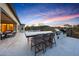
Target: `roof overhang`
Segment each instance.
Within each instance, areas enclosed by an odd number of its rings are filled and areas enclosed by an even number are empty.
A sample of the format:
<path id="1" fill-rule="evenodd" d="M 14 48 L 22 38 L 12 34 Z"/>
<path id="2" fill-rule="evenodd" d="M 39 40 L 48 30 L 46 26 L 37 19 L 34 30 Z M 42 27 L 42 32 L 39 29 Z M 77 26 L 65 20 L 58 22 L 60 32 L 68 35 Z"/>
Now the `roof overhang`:
<path id="1" fill-rule="evenodd" d="M 1 12 L 1 23 L 4 24 L 18 24 L 14 21 L 7 15 L 3 12 Z"/>
<path id="2" fill-rule="evenodd" d="M 21 25 L 21 21 L 20 23 L 18 16 L 16 14 L 15 10 L 13 9 L 11 4 L 9 3 L 7 3 L 8 8 L 9 7 L 13 14 L 16 18 L 20 25 Z"/>

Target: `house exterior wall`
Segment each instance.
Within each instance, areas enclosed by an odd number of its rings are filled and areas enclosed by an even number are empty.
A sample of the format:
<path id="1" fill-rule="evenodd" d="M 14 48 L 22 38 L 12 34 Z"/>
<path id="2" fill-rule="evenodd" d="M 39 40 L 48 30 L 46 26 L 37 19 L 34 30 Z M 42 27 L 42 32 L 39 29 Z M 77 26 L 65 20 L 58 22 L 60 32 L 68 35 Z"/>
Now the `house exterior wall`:
<path id="1" fill-rule="evenodd" d="M 14 15 L 11 10 L 8 6 L 8 5 L 4 3 L 0 3 L 0 7 L 4 10 L 5 10 L 5 11 L 12 19 L 13 20 L 18 24 L 16 26 L 17 32 L 19 32 L 19 28 L 20 24 L 17 19 Z"/>

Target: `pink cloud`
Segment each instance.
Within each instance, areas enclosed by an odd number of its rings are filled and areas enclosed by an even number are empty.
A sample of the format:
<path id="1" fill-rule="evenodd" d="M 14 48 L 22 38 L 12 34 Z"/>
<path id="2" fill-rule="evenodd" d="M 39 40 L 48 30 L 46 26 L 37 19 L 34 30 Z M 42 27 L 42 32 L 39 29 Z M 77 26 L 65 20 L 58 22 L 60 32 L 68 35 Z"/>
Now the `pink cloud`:
<path id="1" fill-rule="evenodd" d="M 61 21 L 67 20 L 77 17 L 79 17 L 79 14 L 77 14 L 73 15 L 63 16 L 53 18 L 49 18 L 45 21 L 43 22 L 46 23 L 52 22 Z"/>
<path id="2" fill-rule="evenodd" d="M 76 14 L 74 15 L 62 16 L 51 18 L 40 19 L 42 18 L 38 19 L 36 19 L 30 22 L 27 23 L 29 24 L 35 24 L 44 23 L 45 24 L 53 22 L 63 21 L 68 20 L 72 20 L 72 18 L 74 18 L 79 17 L 79 14 Z M 39 15 L 38 15 L 36 16 L 41 16 Z"/>

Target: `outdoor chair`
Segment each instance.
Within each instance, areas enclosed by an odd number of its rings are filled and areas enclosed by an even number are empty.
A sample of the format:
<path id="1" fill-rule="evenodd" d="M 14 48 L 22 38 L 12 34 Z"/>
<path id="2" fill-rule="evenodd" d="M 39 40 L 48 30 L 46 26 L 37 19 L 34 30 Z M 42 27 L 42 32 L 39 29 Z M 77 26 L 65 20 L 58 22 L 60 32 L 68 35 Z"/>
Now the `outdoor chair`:
<path id="1" fill-rule="evenodd" d="M 38 36 L 34 36 L 31 41 L 31 49 L 34 48 L 35 54 L 35 55 L 41 51 L 43 51 L 44 54 L 45 50 L 44 52 L 45 49 L 45 46 L 43 42 L 45 42 L 41 39 L 43 39 L 41 35 L 36 35 Z"/>
<path id="2" fill-rule="evenodd" d="M 5 34 L 4 33 L 0 33 L 0 38 L 1 40 L 5 39 Z"/>
<path id="3" fill-rule="evenodd" d="M 0 33 L 0 40 L 2 40 L 2 33 Z"/>

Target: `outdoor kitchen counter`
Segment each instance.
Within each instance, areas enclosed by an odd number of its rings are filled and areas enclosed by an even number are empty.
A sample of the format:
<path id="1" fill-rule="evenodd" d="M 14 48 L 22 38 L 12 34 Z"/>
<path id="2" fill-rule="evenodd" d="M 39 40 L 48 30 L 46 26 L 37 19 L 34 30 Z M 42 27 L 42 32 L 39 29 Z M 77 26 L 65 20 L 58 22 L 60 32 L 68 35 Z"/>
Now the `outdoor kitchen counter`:
<path id="1" fill-rule="evenodd" d="M 34 31 L 30 32 L 26 31 L 28 32 L 25 33 L 26 37 L 30 37 L 41 34 L 45 34 L 54 33 L 51 31 L 38 31 L 32 32 Z"/>

